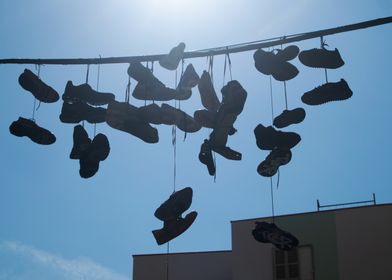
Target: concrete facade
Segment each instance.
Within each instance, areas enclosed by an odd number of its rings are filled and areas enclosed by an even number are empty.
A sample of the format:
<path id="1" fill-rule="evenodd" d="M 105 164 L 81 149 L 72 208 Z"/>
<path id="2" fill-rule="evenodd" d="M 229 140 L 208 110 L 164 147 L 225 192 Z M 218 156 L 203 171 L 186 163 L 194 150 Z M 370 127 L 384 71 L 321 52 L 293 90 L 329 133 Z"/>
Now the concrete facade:
<path id="1" fill-rule="evenodd" d="M 300 245 L 309 249 L 311 254 L 307 253 L 306 268 L 300 277 L 290 279 L 314 280 L 325 280 L 329 279 L 340 280 L 352 279 L 359 280 L 377 280 L 392 279 L 392 207 L 392 203 L 382 205 L 368 206 L 316 212 L 288 215 L 275 217 L 275 223 L 281 228 L 290 232 L 299 239 Z M 255 226 L 255 221 L 263 221 L 272 222 L 271 217 L 236 221 L 231 222 L 232 236 L 232 251 L 187 253 L 164 255 L 142 255 L 134 256 L 134 280 L 155 280 L 166 279 L 166 269 L 167 257 L 169 257 L 169 280 L 187 279 L 222 280 L 271 280 L 276 279 L 274 268 L 274 245 L 256 242 L 251 233 Z M 305 267 L 305 260 L 300 260 L 300 268 Z"/>

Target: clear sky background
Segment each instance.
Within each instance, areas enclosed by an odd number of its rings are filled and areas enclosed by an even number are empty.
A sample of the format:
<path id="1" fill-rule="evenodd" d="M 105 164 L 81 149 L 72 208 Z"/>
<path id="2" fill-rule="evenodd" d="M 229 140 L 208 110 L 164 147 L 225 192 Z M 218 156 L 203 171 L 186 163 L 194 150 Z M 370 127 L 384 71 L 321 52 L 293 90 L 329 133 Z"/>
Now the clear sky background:
<path id="1" fill-rule="evenodd" d="M 112 129 L 105 124 L 97 125 L 97 131 L 108 135 L 112 152 L 94 177 L 86 180 L 79 177 L 79 163 L 68 158 L 72 143 L 73 125 L 59 122 L 62 101 L 52 104 L 42 104 L 36 115 L 37 123 L 53 132 L 58 139 L 52 146 L 40 146 L 25 138 L 14 137 L 9 133 L 8 126 L 20 116 L 32 117 L 33 97 L 19 86 L 18 77 L 26 67 L 35 71 L 34 65 L 0 65 L 1 98 L 0 147 L 1 184 L 0 189 L 0 280 L 38 279 L 91 280 L 99 279 L 122 280 L 132 277 L 132 254 L 166 253 L 166 246 L 157 246 L 150 230 L 161 228 L 162 223 L 153 216 L 155 209 L 170 196 L 173 188 L 173 147 L 171 143 L 171 126 L 158 126 L 160 143 L 148 144 L 128 134 Z M 392 2 L 387 0 L 314 1 L 310 0 L 286 1 L 243 0 L 239 1 L 208 0 L 187 1 L 165 0 L 128 1 L 124 0 L 49 1 L 45 0 L 27 1 L 1 0 L 0 5 L 0 58 L 68 58 L 140 55 L 165 53 L 182 41 L 186 43 L 188 51 L 252 41 L 339 26 L 392 15 Z M 296 58 L 293 62 L 301 73 L 287 84 L 289 108 L 304 107 L 308 115 L 303 123 L 284 129 L 299 133 L 303 139 L 292 151 L 292 161 L 281 169 L 280 184 L 275 193 L 276 214 L 316 211 L 316 198 L 324 204 L 372 199 L 372 193 L 376 194 L 378 203 L 392 203 L 390 159 L 392 155 L 391 140 L 391 101 L 392 25 L 378 27 L 325 37 L 330 48 L 338 48 L 346 64 L 342 68 L 329 72 L 330 81 L 346 80 L 354 94 L 350 100 L 311 107 L 301 103 L 302 94 L 325 82 L 323 70 L 305 68 Z M 228 161 L 217 155 L 217 175 L 216 183 L 198 159 L 200 145 L 211 131 L 204 129 L 182 141 L 183 133 L 178 130 L 177 162 L 177 190 L 190 185 L 194 191 L 192 209 L 200 214 L 188 231 L 170 243 L 171 252 L 218 250 L 231 249 L 230 221 L 271 215 L 270 180 L 257 174 L 256 167 L 269 153 L 256 147 L 253 130 L 257 124 L 271 125 L 269 79 L 254 68 L 252 52 L 231 55 L 233 76 L 249 93 L 243 112 L 235 123 L 238 133 L 229 138 L 228 146 L 243 153 L 243 161 Z M 86 70 L 84 66 L 42 66 L 41 78 L 62 94 L 68 79 L 79 85 L 85 81 Z M 99 90 L 115 93 L 117 100 L 124 100 L 127 77 L 127 64 L 101 66 Z M 274 109 L 276 115 L 284 109 L 283 83 L 273 81 Z M 215 87 L 219 95 L 223 82 L 223 56 L 217 56 L 214 67 Z M 202 107 L 197 88 L 190 99 L 180 106 L 189 114 Z M 156 65 L 154 74 L 167 85 L 174 87 L 175 74 Z M 205 58 L 184 61 L 193 64 L 200 75 L 206 68 Z M 298 43 L 302 50 L 319 47 L 319 38 Z M 91 66 L 89 81 L 95 89 L 97 79 L 97 66 Z M 131 99 L 132 105 L 141 106 L 144 102 Z M 93 136 L 93 125 L 86 125 L 89 135 Z"/>

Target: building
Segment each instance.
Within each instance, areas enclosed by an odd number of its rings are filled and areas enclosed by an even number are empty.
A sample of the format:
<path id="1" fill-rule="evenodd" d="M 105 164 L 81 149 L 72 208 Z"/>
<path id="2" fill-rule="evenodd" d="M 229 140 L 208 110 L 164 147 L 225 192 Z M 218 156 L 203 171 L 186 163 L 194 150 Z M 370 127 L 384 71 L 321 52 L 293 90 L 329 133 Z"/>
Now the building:
<path id="1" fill-rule="evenodd" d="M 232 250 L 226 251 L 186 253 L 147 255 L 133 255 L 134 267 L 133 280 L 166 280 L 167 266 L 167 257 L 170 263 L 169 280 L 271 280 L 275 279 L 328 280 L 383 280 L 392 279 L 392 204 L 377 205 L 286 215 L 275 217 L 275 223 L 281 228 L 293 234 L 301 241 L 296 250 L 288 251 L 278 251 L 273 245 L 257 242 L 253 237 L 251 233 L 255 226 L 256 221 L 272 221 L 271 217 L 233 221 L 231 222 L 232 242 Z"/>

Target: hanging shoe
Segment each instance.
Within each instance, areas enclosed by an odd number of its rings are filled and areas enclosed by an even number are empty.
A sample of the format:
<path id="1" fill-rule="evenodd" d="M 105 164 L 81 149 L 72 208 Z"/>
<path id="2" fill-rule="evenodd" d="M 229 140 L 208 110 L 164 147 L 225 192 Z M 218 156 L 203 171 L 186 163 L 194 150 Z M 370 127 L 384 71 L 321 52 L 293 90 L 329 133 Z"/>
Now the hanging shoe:
<path id="1" fill-rule="evenodd" d="M 187 187 L 183 189 L 175 192 L 163 203 L 160 206 L 154 213 L 155 217 L 162 221 L 167 221 L 171 220 L 176 219 L 182 215 L 186 210 L 188 210 L 191 205 L 192 201 L 193 191 L 191 187 Z"/>
<path id="2" fill-rule="evenodd" d="M 335 50 L 333 51 L 323 48 L 319 49 L 315 48 L 313 49 L 300 52 L 299 57 L 300 62 L 305 65 L 309 67 L 317 68 L 321 68 L 336 69 L 344 65 L 344 62 L 340 55 L 339 51 L 335 47 Z"/>
<path id="3" fill-rule="evenodd" d="M 201 125 L 203 127 L 209 128 L 213 129 L 215 126 L 218 114 L 217 112 L 210 111 L 203 109 L 199 110 L 196 110 L 194 113 L 194 117 L 195 121 Z M 236 133 L 237 131 L 233 126 L 229 129 L 228 134 L 228 135 L 232 135 Z"/>
<path id="4" fill-rule="evenodd" d="M 127 71 L 128 75 L 140 83 L 145 84 L 147 84 L 157 86 L 164 86 L 164 84 L 156 78 L 153 74 L 150 69 L 144 66 L 139 62 L 131 62 L 129 66 Z"/>
<path id="5" fill-rule="evenodd" d="M 212 82 L 210 74 L 206 71 L 203 71 L 203 72 L 198 85 L 198 89 L 200 94 L 201 100 L 202 105 L 209 111 L 213 112 L 217 112 L 220 106 L 220 102 L 217 96 L 214 88 Z"/>
<path id="6" fill-rule="evenodd" d="M 298 47 L 294 45 L 290 45 L 281 50 L 277 48 L 277 52 L 275 56 L 279 59 L 283 61 L 289 61 L 294 59 L 295 58 L 296 58 L 300 51 Z"/>
<path id="7" fill-rule="evenodd" d="M 164 244 L 177 237 L 183 233 L 192 225 L 195 220 L 197 216 L 197 212 L 193 211 L 185 216 L 185 218 L 180 217 L 176 219 L 164 222 L 164 226 L 162 229 L 158 230 L 153 230 L 152 232 L 155 239 L 158 245 L 160 245 Z"/>
<path id="8" fill-rule="evenodd" d="M 53 103 L 58 101 L 59 99 L 59 94 L 51 87 L 46 84 L 36 75 L 31 71 L 29 69 L 25 69 L 23 73 L 20 75 L 18 80 L 20 85 L 26 90 L 32 93 L 35 98 L 40 101 L 46 103 Z"/>
<path id="9" fill-rule="evenodd" d="M 43 145 L 48 145 L 52 144 L 56 141 L 56 137 L 50 131 L 39 126 L 32 120 L 20 117 L 19 119 L 11 124 L 9 128 L 10 133 L 16 136 L 21 137 L 26 136 L 35 143 Z"/>
<path id="10" fill-rule="evenodd" d="M 212 146 L 211 149 L 215 152 L 219 154 L 225 158 L 231 160 L 235 160 L 237 161 L 242 159 L 242 155 L 241 153 L 234 150 L 227 146 L 223 147 Z"/>
<path id="11" fill-rule="evenodd" d="M 302 140 L 299 134 L 292 132 L 285 132 L 276 130 L 271 126 L 265 127 L 261 124 L 258 124 L 254 130 L 254 132 L 256 139 L 256 143 L 258 147 L 262 150 L 272 150 L 276 148 L 287 149 L 291 149 L 298 144 Z"/>
<path id="12" fill-rule="evenodd" d="M 277 224 L 265 222 L 255 222 L 256 226 L 254 230 L 252 230 L 252 234 L 255 240 L 259 242 L 266 243 L 271 243 L 277 248 L 281 250 L 290 250 L 298 246 L 299 242 L 297 238 L 290 233 L 282 230 L 275 225 Z"/>
<path id="13" fill-rule="evenodd" d="M 200 150 L 199 157 L 200 162 L 206 165 L 208 169 L 208 171 L 211 176 L 215 175 L 216 169 L 213 159 L 212 154 L 211 148 L 209 143 L 208 140 L 204 140 L 204 142 L 201 146 Z"/>
<path id="14" fill-rule="evenodd" d="M 120 102 L 114 101 L 108 104 L 106 118 L 106 122 L 110 127 L 126 132 L 135 136 L 148 143 L 156 143 L 159 141 L 157 129 L 153 127 L 147 122 L 141 118 L 138 112 L 138 108 L 129 104 L 126 102 Z"/>
<path id="15" fill-rule="evenodd" d="M 297 109 L 289 110 L 284 110 L 279 116 L 275 117 L 273 121 L 273 125 L 278 128 L 283 128 L 288 126 L 292 124 L 296 124 L 301 123 L 304 119 L 306 115 L 305 110 L 302 108 L 295 108 Z"/>
<path id="16" fill-rule="evenodd" d="M 221 147 L 225 147 L 227 143 L 228 139 L 228 137 L 232 131 L 234 122 L 235 122 L 237 118 L 237 114 L 233 114 L 225 113 L 224 110 L 219 110 L 214 127 L 214 128 L 210 135 L 210 141 L 212 146 Z"/>
<path id="17" fill-rule="evenodd" d="M 159 61 L 159 63 L 162 67 L 167 69 L 169 70 L 173 70 L 177 69 L 179 63 L 183 57 L 185 48 L 185 44 L 182 42 L 177 46 L 173 48 L 172 48 L 168 55 L 163 56 Z"/>
<path id="18" fill-rule="evenodd" d="M 197 85 L 198 85 L 200 78 L 196 71 L 195 70 L 192 64 L 188 64 L 181 78 L 177 88 L 178 89 L 190 90 Z"/>
<path id="19" fill-rule="evenodd" d="M 138 112 L 138 114 L 142 120 L 143 120 L 148 123 L 153 124 L 159 125 L 164 123 L 164 116 L 161 107 L 155 103 L 153 103 L 148 105 L 137 108 Z"/>
<path id="20" fill-rule="evenodd" d="M 297 68 L 292 64 L 288 62 L 284 61 L 279 64 L 280 65 L 276 69 L 272 74 L 273 78 L 278 81 L 286 81 L 290 80 L 294 78 L 298 75 L 299 72 Z"/>
<path id="21" fill-rule="evenodd" d="M 332 82 L 324 84 L 314 89 L 303 94 L 301 98 L 302 102 L 308 105 L 320 105 L 328 102 L 335 101 L 340 101 L 345 100 L 351 97 L 353 93 L 344 79 L 341 79 L 339 82 L 333 83 Z"/>
<path id="22" fill-rule="evenodd" d="M 278 66 L 278 62 L 273 51 L 268 51 L 268 52 L 261 49 L 259 49 L 254 53 L 253 57 L 255 62 L 255 68 L 260 72 L 263 74 L 268 75 L 272 75 L 276 70 Z"/>
<path id="23" fill-rule="evenodd" d="M 80 159 L 82 155 L 89 147 L 91 143 L 91 139 L 89 138 L 87 133 L 83 126 L 79 125 L 78 125 L 74 127 L 73 138 L 73 146 L 70 155 L 70 159 Z"/>
<path id="24" fill-rule="evenodd" d="M 270 153 L 264 161 L 260 163 L 257 169 L 257 172 L 262 176 L 266 177 L 270 177 L 274 176 L 277 172 L 280 166 L 285 165 L 290 162 L 292 155 L 291 151 L 288 149 L 274 148 Z"/>
<path id="25" fill-rule="evenodd" d="M 79 101 L 72 103 L 64 102 L 62 108 L 61 113 L 59 117 L 62 123 L 78 123 L 84 120 L 92 124 L 105 122 L 106 114 L 106 109 L 99 107 L 92 107 L 85 103 Z"/>
<path id="26" fill-rule="evenodd" d="M 90 85 L 86 84 L 83 84 L 76 86 L 73 85 L 72 81 L 68 81 L 62 98 L 64 101 L 69 103 L 74 102 L 85 102 L 91 105 L 96 106 L 105 105 L 109 103 L 115 99 L 114 94 L 110 93 L 104 93 L 98 92 L 92 89 Z"/>
<path id="27" fill-rule="evenodd" d="M 192 93 L 191 90 L 181 89 L 176 90 L 172 89 L 160 84 L 145 84 L 138 82 L 132 94 L 133 97 L 139 100 L 163 101 L 178 100 L 185 100 L 190 98 Z"/>
<path id="28" fill-rule="evenodd" d="M 162 112 L 169 120 L 174 120 L 174 124 L 181 130 L 188 133 L 193 133 L 198 131 L 201 129 L 201 125 L 195 121 L 192 117 L 181 110 L 171 106 L 163 102 L 161 106 Z"/>
<path id="29" fill-rule="evenodd" d="M 238 81 L 234 80 L 227 82 L 227 84 L 221 89 L 222 97 L 222 103 L 220 108 L 219 109 L 220 112 L 221 110 L 225 113 L 239 115 L 242 111 L 244 107 L 247 96 L 247 93 Z"/>
<path id="30" fill-rule="evenodd" d="M 104 134 L 98 133 L 94 138 L 86 151 L 81 154 L 80 161 L 80 168 L 79 173 L 82 178 L 89 178 L 95 175 L 99 168 L 99 163 L 107 158 L 110 152 L 110 147 L 109 142 L 107 138 Z"/>

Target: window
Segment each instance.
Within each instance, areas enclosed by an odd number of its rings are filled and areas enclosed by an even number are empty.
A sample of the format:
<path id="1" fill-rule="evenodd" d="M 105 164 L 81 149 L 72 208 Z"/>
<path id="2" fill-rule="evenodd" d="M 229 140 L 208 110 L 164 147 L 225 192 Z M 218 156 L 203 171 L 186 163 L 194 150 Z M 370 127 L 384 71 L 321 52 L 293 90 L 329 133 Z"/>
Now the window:
<path id="1" fill-rule="evenodd" d="M 301 246 L 289 251 L 285 251 L 274 249 L 273 257 L 274 275 L 275 280 L 314 280 L 313 266 L 312 247 L 310 246 Z"/>

